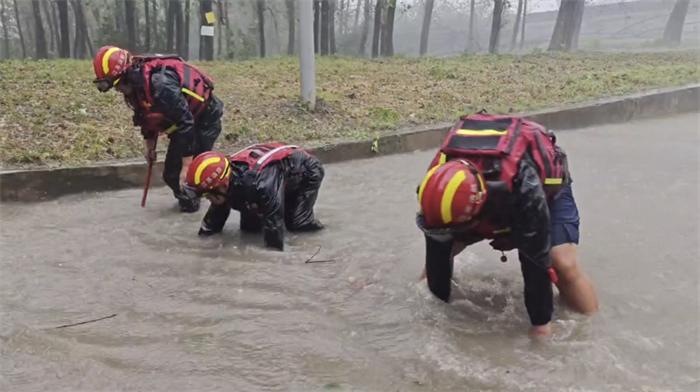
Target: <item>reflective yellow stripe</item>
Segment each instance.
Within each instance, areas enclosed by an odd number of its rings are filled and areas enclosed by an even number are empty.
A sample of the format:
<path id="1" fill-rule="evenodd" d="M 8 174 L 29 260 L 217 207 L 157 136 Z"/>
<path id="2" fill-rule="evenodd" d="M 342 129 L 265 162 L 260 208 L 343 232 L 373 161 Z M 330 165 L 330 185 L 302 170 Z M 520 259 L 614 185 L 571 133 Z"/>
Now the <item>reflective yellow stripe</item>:
<path id="1" fill-rule="evenodd" d="M 117 78 L 113 83 L 113 86 L 115 86 L 119 83 L 121 78 Z"/>
<path id="2" fill-rule="evenodd" d="M 422 202 L 422 197 L 424 189 L 427 183 L 430 178 L 434 173 L 441 165 L 439 164 L 431 168 L 427 173 L 419 187 L 418 198 L 419 203 Z"/>
<path id="3" fill-rule="evenodd" d="M 175 124 L 172 125 L 163 131 L 164 133 L 169 134 L 173 132 L 177 129 L 177 125 Z"/>
<path id="4" fill-rule="evenodd" d="M 444 164 L 446 162 L 447 158 L 446 154 L 442 153 L 440 153 L 439 160 L 439 164 Z"/>
<path id="5" fill-rule="evenodd" d="M 217 163 L 222 159 L 219 157 L 213 157 L 211 158 L 205 159 L 197 168 L 195 172 L 195 184 L 193 185 L 198 186 L 201 182 L 201 175 L 204 170 L 210 165 L 216 163 Z"/>
<path id="6" fill-rule="evenodd" d="M 563 179 L 561 178 L 545 178 L 544 183 L 546 185 L 560 185 L 563 183 Z"/>
<path id="7" fill-rule="evenodd" d="M 202 102 L 206 101 L 205 100 L 203 97 L 190 90 L 186 88 L 182 88 L 181 91 L 186 94 L 189 95 Z"/>
<path id="8" fill-rule="evenodd" d="M 228 159 L 226 160 L 225 161 L 225 167 L 221 174 L 220 179 L 223 179 L 229 174 L 230 166 Z"/>
<path id="9" fill-rule="evenodd" d="M 507 228 L 495 230 L 494 229 L 493 234 L 499 234 L 508 233 L 512 230 L 510 229 L 512 228 L 508 227 Z"/>
<path id="10" fill-rule="evenodd" d="M 103 72 L 105 75 L 109 74 L 110 69 L 109 68 L 109 60 L 112 54 L 120 49 L 116 47 L 112 47 L 103 55 L 102 62 L 102 66 Z"/>
<path id="11" fill-rule="evenodd" d="M 476 177 L 478 180 L 480 184 L 481 188 L 481 192 L 487 191 L 486 190 L 486 188 L 483 177 L 481 174 L 476 175 Z"/>
<path id="12" fill-rule="evenodd" d="M 466 175 L 464 171 L 458 171 L 450 180 L 448 183 L 442 198 L 441 205 L 441 216 L 444 224 L 449 224 L 452 220 L 452 205 L 456 191 L 461 184 L 466 178 Z"/>
<path id="13" fill-rule="evenodd" d="M 502 131 L 496 130 L 473 130 L 461 129 L 456 132 L 458 135 L 469 136 L 498 136 L 503 135 L 507 133 L 507 130 Z"/>

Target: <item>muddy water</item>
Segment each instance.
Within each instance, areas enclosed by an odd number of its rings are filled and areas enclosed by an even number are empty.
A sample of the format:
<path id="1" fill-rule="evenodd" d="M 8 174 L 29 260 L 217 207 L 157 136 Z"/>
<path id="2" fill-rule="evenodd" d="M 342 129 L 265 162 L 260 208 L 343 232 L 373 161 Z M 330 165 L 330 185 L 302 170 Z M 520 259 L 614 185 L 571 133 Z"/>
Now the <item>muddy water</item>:
<path id="1" fill-rule="evenodd" d="M 560 133 L 558 138 L 570 153 L 576 193 L 582 216 L 581 261 L 597 286 L 603 309 L 595 318 L 585 319 L 557 306 L 554 337 L 548 342 L 532 342 L 526 335 L 528 324 L 522 297 L 522 283 L 515 255 L 505 265 L 486 246 L 478 245 L 461 254 L 456 263 L 457 298 L 449 306 L 436 301 L 417 279 L 423 265 L 423 240 L 414 225 L 415 187 L 433 153 L 424 152 L 330 165 L 316 210 L 328 229 L 319 234 L 288 235 L 286 253 L 263 250 L 261 238 L 239 233 L 235 213 L 222 235 L 202 240 L 195 235 L 202 214 L 180 215 L 166 189 L 153 190 L 147 209 L 139 209 L 139 190 L 73 196 L 36 205 L 3 204 L 0 208 L 0 391 L 101 391 L 124 390 L 161 391 L 347 390 L 376 391 L 555 390 L 620 391 L 697 390 L 700 385 L 698 230 L 698 115 L 683 116 Z M 113 318 L 68 328 L 55 327 L 114 314 Z M 314 260 L 333 260 L 326 263 L 303 263 L 321 246 Z"/>

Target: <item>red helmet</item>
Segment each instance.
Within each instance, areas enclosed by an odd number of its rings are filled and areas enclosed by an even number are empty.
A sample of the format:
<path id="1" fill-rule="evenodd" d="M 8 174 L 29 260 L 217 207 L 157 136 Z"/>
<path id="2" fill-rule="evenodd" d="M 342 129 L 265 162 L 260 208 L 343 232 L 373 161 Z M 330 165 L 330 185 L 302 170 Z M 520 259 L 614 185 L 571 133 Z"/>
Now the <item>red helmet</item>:
<path id="1" fill-rule="evenodd" d="M 93 65 L 96 78 L 94 81 L 101 92 L 105 92 L 118 83 L 121 77 L 130 65 L 131 55 L 129 51 L 113 46 L 104 46 L 98 50 L 93 61 Z"/>
<path id="2" fill-rule="evenodd" d="M 437 228 L 452 225 L 462 224 L 469 221 L 479 213 L 486 199 L 487 193 L 482 174 L 470 163 L 464 160 L 455 160 L 435 166 L 428 171 L 419 188 L 418 198 L 423 216 L 425 228 Z"/>
<path id="3" fill-rule="evenodd" d="M 213 152 L 209 151 L 201 154 L 195 157 L 189 166 L 186 177 L 185 185 L 199 194 L 209 191 L 222 185 L 228 185 L 231 171 L 229 160 L 225 155 L 219 152 Z"/>

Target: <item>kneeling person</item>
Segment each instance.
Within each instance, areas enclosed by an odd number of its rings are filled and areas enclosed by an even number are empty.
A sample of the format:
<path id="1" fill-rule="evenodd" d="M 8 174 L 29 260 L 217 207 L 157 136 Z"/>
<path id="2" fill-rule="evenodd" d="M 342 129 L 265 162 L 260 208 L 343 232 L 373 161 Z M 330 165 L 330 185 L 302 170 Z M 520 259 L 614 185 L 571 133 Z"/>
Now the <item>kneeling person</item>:
<path id="1" fill-rule="evenodd" d="M 240 212 L 240 229 L 247 232 L 257 232 L 262 230 L 266 246 L 284 250 L 284 227 L 291 231 L 315 231 L 323 228 L 322 224 L 315 219 L 313 209 L 324 175 L 323 167 L 318 159 L 300 147 L 278 143 L 268 143 L 250 146 L 228 157 L 218 152 L 208 152 L 198 155 L 193 161 L 188 170 L 186 180 L 186 188 L 189 192 L 206 197 L 210 201 L 211 205 L 202 222 L 199 235 L 209 235 L 221 232 L 232 208 Z"/>

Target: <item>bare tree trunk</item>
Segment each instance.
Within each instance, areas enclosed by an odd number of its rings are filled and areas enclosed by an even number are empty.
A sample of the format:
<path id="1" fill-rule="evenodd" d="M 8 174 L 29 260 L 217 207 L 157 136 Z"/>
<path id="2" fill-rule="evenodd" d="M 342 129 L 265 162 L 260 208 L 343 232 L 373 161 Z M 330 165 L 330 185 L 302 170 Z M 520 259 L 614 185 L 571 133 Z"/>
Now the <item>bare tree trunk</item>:
<path id="1" fill-rule="evenodd" d="M 294 0 L 286 0 L 286 4 L 288 24 L 288 37 L 287 54 L 290 56 L 294 54 L 295 32 L 295 22 L 296 24 L 294 5 Z"/>
<path id="2" fill-rule="evenodd" d="M 518 32 L 522 13 L 523 5 L 523 0 L 518 0 L 518 6 L 517 10 L 516 17 L 512 34 L 510 49 L 512 51 L 514 50 L 516 45 Z"/>
<path id="3" fill-rule="evenodd" d="M 217 52 L 216 58 L 221 58 L 222 50 L 223 24 L 222 26 L 221 20 L 216 20 L 215 24 L 217 32 L 217 47 L 216 54 Z M 221 0 L 217 0 L 217 7 L 219 16 L 223 14 L 223 4 Z"/>
<path id="4" fill-rule="evenodd" d="M 48 58 L 47 47 L 44 28 L 43 27 L 43 23 L 41 15 L 41 10 L 39 0 L 32 0 L 32 4 L 33 14 L 35 25 L 35 37 L 36 51 L 35 56 L 39 59 L 44 59 Z"/>
<path id="5" fill-rule="evenodd" d="M 184 23 L 184 35 L 183 39 L 184 39 L 182 48 L 183 53 L 181 54 L 184 59 L 189 59 L 189 49 L 190 35 L 191 13 L 191 0 L 185 0 Z M 222 23 L 225 18 L 221 17 L 221 21 L 218 23 Z"/>
<path id="6" fill-rule="evenodd" d="M 662 40 L 666 43 L 671 44 L 680 44 L 684 25 L 689 5 L 689 0 L 677 0 L 673 8 L 665 27 Z"/>
<path id="7" fill-rule="evenodd" d="M 48 23 L 49 37 L 48 50 L 49 54 L 55 53 L 57 44 L 56 32 L 52 17 L 51 11 L 49 7 L 49 2 L 45 1 L 41 1 L 42 12 L 46 15 L 47 25 Z"/>
<path id="8" fill-rule="evenodd" d="M 467 45 L 467 51 L 474 51 L 476 46 L 475 43 L 475 38 L 474 34 L 475 28 L 474 23 L 475 25 L 475 0 L 470 0 L 470 14 L 469 25 Z"/>
<path id="9" fill-rule="evenodd" d="M 74 0 L 70 0 L 69 4 L 73 11 L 73 23 L 70 25 L 74 26 L 73 51 L 73 58 L 83 58 L 85 51 L 84 39 L 82 35 L 82 30 L 79 26 L 79 22 L 77 16 L 77 8 Z"/>
<path id="10" fill-rule="evenodd" d="M 527 16 L 527 0 L 524 0 L 523 3 L 522 21 L 521 26 L 521 37 L 519 49 L 523 49 L 525 38 L 526 14 Z"/>
<path id="11" fill-rule="evenodd" d="M 82 0 L 76 0 L 78 4 L 81 17 L 83 21 L 82 25 L 83 29 L 83 35 L 88 51 L 88 57 L 94 53 L 94 47 L 89 32 L 89 27 L 88 22 L 85 16 L 85 9 L 83 3 L 82 5 Z"/>
<path id="12" fill-rule="evenodd" d="M 182 6 L 180 1 L 175 1 L 170 4 L 173 9 L 174 23 L 175 23 L 174 30 L 174 34 L 175 52 L 179 56 L 184 57 L 183 53 L 184 51 L 184 34 L 183 17 Z"/>
<path id="13" fill-rule="evenodd" d="M 377 0 L 375 9 L 374 22 L 373 36 L 371 57 L 376 58 L 379 54 L 380 44 L 380 40 L 382 24 L 382 12 L 384 5 L 384 0 Z"/>
<path id="14" fill-rule="evenodd" d="M 362 30 L 360 42 L 360 48 L 359 52 L 361 56 L 366 54 L 366 45 L 369 32 L 370 22 L 371 13 L 370 0 L 364 0 L 364 14 Z"/>
<path id="15" fill-rule="evenodd" d="M 345 0 L 340 0 L 340 3 L 338 8 L 336 4 L 336 7 L 338 11 L 338 19 L 339 31 L 342 36 L 345 32 L 345 24 L 346 26 L 345 19 L 345 9 L 346 3 L 345 5 Z"/>
<path id="16" fill-rule="evenodd" d="M 393 56 L 394 49 L 393 48 L 393 30 L 395 15 L 396 4 L 396 0 L 386 0 L 386 13 L 383 26 L 381 35 L 382 39 L 381 48 L 381 52 L 382 56 Z"/>
<path id="17" fill-rule="evenodd" d="M 175 24 L 175 2 L 170 1 L 168 0 L 166 4 L 166 51 L 172 53 L 176 44 L 175 41 L 175 36 L 176 32 L 174 28 Z"/>
<path id="18" fill-rule="evenodd" d="M 132 0 L 124 0 L 125 19 L 127 34 L 128 49 L 134 52 L 137 48 L 136 33 L 136 22 L 135 5 Z"/>
<path id="19" fill-rule="evenodd" d="M 151 49 L 155 49 L 155 51 L 162 46 L 160 44 L 161 40 L 159 38 L 161 37 L 159 33 L 158 25 L 158 9 L 157 4 L 158 0 L 151 0 L 151 20 L 149 23 L 152 28 L 152 45 Z"/>
<path id="20" fill-rule="evenodd" d="M 15 18 L 16 26 L 17 24 L 18 34 L 20 39 L 22 54 L 22 59 L 26 58 L 26 48 L 25 44 L 24 37 L 21 26 L 21 22 L 17 0 L 14 0 Z"/>
<path id="21" fill-rule="evenodd" d="M 145 26 L 144 49 L 147 52 L 149 52 L 151 48 L 151 32 L 150 23 L 149 0 L 144 0 L 144 14 Z"/>
<path id="22" fill-rule="evenodd" d="M 337 0 L 329 0 L 329 18 L 328 22 L 329 36 L 329 46 L 330 54 L 333 55 L 336 53 L 336 41 L 335 32 L 336 28 L 335 23 L 336 18 L 335 17 L 336 12 Z M 342 17 L 340 20 L 342 25 Z"/>
<path id="23" fill-rule="evenodd" d="M 124 30 L 124 23 L 125 25 L 124 18 L 123 9 L 121 5 L 121 1 L 119 0 L 115 0 L 115 9 L 114 13 L 115 21 L 115 31 L 119 33 L 123 32 Z"/>
<path id="24" fill-rule="evenodd" d="M 493 54 L 497 53 L 498 49 L 499 39 L 501 27 L 501 21 L 504 5 L 504 0 L 494 0 L 494 7 L 492 19 L 492 24 L 490 37 L 489 44 L 489 53 Z"/>
<path id="25" fill-rule="evenodd" d="M 266 54 L 266 49 L 265 32 L 264 25 L 265 21 L 264 16 L 265 4 L 265 0 L 257 0 L 257 11 L 258 23 L 259 43 L 260 57 L 264 58 Z"/>
<path id="26" fill-rule="evenodd" d="M 359 24 L 359 18 L 362 2 L 362 0 L 357 0 L 356 4 L 354 20 L 353 29 L 352 31 L 355 32 L 357 31 Z"/>
<path id="27" fill-rule="evenodd" d="M 3 38 L 4 58 L 9 60 L 10 56 L 9 35 L 8 23 L 8 19 L 6 14 L 7 8 L 5 0 L 0 0 L 0 22 L 2 23 L 3 33 Z"/>
<path id="28" fill-rule="evenodd" d="M 576 49 L 578 41 L 578 37 L 584 9 L 584 0 L 568 0 L 562 2 L 558 14 L 553 34 L 550 41 L 549 51 L 568 51 Z"/>
<path id="29" fill-rule="evenodd" d="M 213 36 L 206 35 L 204 36 L 200 36 L 200 60 L 207 60 L 212 61 L 214 57 L 214 53 Z M 209 26 L 213 29 L 213 24 L 209 23 L 206 18 L 207 13 L 212 12 L 212 0 L 201 0 L 200 5 L 200 10 L 201 26 Z"/>
<path id="30" fill-rule="evenodd" d="M 329 51 L 329 0 L 321 0 L 320 9 L 321 16 L 320 27 L 320 55 L 328 55 Z"/>
<path id="31" fill-rule="evenodd" d="M 426 54 L 428 47 L 428 42 L 430 26 L 432 17 L 432 13 L 434 4 L 434 0 L 426 0 L 424 11 L 423 20 L 421 31 L 419 54 L 421 56 Z"/>
<path id="32" fill-rule="evenodd" d="M 314 22 L 313 20 L 314 38 L 314 52 L 318 55 L 320 48 L 320 26 L 321 18 L 320 9 L 321 5 L 320 0 L 314 0 L 313 2 Z"/>
<path id="33" fill-rule="evenodd" d="M 93 52 L 92 43 L 89 36 L 89 32 L 87 26 L 87 22 L 84 13 L 84 9 L 82 4 L 82 0 L 72 0 L 71 3 L 73 8 L 76 28 L 76 31 L 74 49 L 76 58 L 86 58 L 86 49 L 91 55 Z"/>

